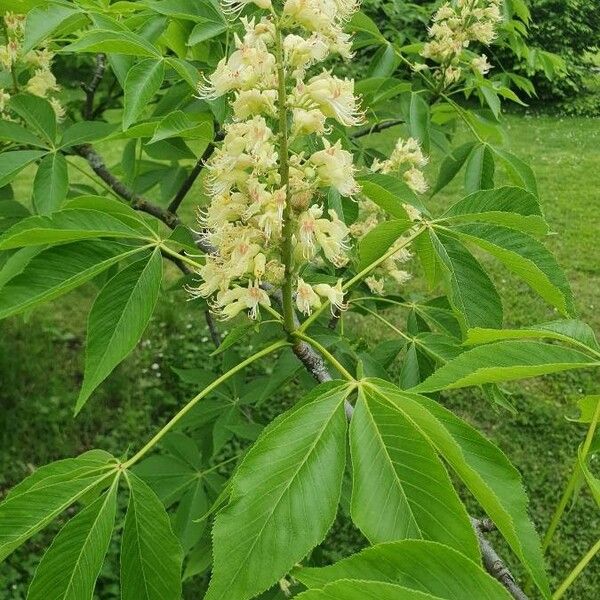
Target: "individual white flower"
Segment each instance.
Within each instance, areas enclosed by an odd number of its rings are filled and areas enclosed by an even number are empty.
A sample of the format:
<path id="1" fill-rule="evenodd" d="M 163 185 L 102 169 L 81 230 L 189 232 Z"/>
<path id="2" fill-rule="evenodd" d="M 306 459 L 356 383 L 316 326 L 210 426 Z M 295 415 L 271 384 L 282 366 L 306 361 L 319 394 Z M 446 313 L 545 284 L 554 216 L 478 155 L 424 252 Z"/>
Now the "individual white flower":
<path id="1" fill-rule="evenodd" d="M 359 109 L 357 99 L 354 95 L 354 81 L 349 79 L 341 79 L 334 76 L 328 71 L 323 71 L 322 73 L 310 79 L 307 85 L 300 90 L 300 97 L 306 96 L 328 117 L 334 118 L 343 125 L 347 127 L 353 127 L 361 124 L 364 118 L 363 114 Z"/>
<path id="2" fill-rule="evenodd" d="M 428 158 L 423 154 L 420 143 L 417 139 L 410 137 L 407 139 L 399 138 L 388 160 L 382 161 L 375 159 L 371 167 L 372 171 L 379 171 L 383 173 L 389 173 L 398 170 L 404 165 L 408 165 L 412 167 L 422 168 L 428 164 Z"/>
<path id="3" fill-rule="evenodd" d="M 416 168 L 413 167 L 406 171 L 403 175 L 404 180 L 406 183 L 415 193 L 422 194 L 426 192 L 428 188 L 427 182 L 422 172 Z"/>
<path id="4" fill-rule="evenodd" d="M 337 216 L 334 210 L 328 211 L 329 218 L 322 218 L 323 210 L 318 205 L 314 205 L 298 216 L 298 230 L 297 237 L 299 250 L 305 259 L 311 259 L 320 247 L 327 259 L 336 266 L 343 266 L 348 262 L 346 241 L 348 234 L 348 228 Z"/>
<path id="5" fill-rule="evenodd" d="M 0 89 L 0 113 L 5 111 L 6 108 L 11 97 L 10 94 L 3 89 Z"/>
<path id="6" fill-rule="evenodd" d="M 32 66 L 38 68 L 48 70 L 50 69 L 54 55 L 54 53 L 45 48 L 37 50 L 33 50 L 27 53 L 24 58 L 27 63 Z"/>
<path id="7" fill-rule="evenodd" d="M 444 70 L 444 83 L 447 85 L 451 85 L 459 81 L 461 77 L 462 71 L 460 67 L 455 67 L 449 64 Z"/>
<path id="8" fill-rule="evenodd" d="M 481 75 L 485 75 L 489 72 L 492 67 L 489 63 L 485 54 L 483 54 L 471 60 L 471 66 L 474 71 L 480 73 Z"/>
<path id="9" fill-rule="evenodd" d="M 323 186 L 333 186 L 342 196 L 351 196 L 359 192 L 360 189 L 354 178 L 355 168 L 353 164 L 353 158 L 352 154 L 341 147 L 341 141 L 339 140 L 332 146 L 327 139 L 323 138 L 324 149 L 311 155 L 309 161 L 315 168 L 320 181 Z"/>
<path id="10" fill-rule="evenodd" d="M 9 40 L 6 45 L 0 45 L 0 66 L 6 70 L 10 71 L 17 60 L 21 49 L 19 42 L 16 40 Z"/>
<path id="11" fill-rule="evenodd" d="M 198 86 L 198 96 L 203 99 L 214 99 L 230 91 L 237 90 L 246 90 L 256 87 L 264 89 L 272 89 L 276 87 L 275 56 L 269 52 L 265 43 L 259 40 L 252 40 L 252 42 L 243 42 L 235 35 L 236 49 L 228 59 L 223 58 L 219 62 L 215 71 Z"/>
<path id="12" fill-rule="evenodd" d="M 255 283 L 249 282 L 247 287 L 234 286 L 233 288 L 218 293 L 213 308 L 222 320 L 227 320 L 237 316 L 242 310 L 248 310 L 248 316 L 252 319 L 256 319 L 258 315 L 258 310 L 260 305 L 270 306 L 270 300 L 268 294 Z"/>
<path id="13" fill-rule="evenodd" d="M 383 278 L 378 278 L 374 276 L 370 276 L 365 279 L 365 282 L 369 288 L 371 292 L 377 295 L 384 295 L 385 291 L 385 282 Z"/>
<path id="14" fill-rule="evenodd" d="M 239 120 L 243 120 L 253 116 L 259 115 L 274 116 L 276 113 L 277 90 L 263 90 L 252 89 L 236 92 L 232 107 L 235 118 Z"/>
<path id="15" fill-rule="evenodd" d="M 41 97 L 46 97 L 49 92 L 58 91 L 59 89 L 55 78 L 51 71 L 42 69 L 37 69 L 35 73 L 29 80 L 26 86 L 27 91 L 34 95 Z"/>
<path id="16" fill-rule="evenodd" d="M 324 60 L 327 56 L 329 52 L 329 45 L 321 34 L 313 33 L 307 40 L 300 36 L 293 34 L 289 34 L 284 38 L 283 45 L 286 62 L 293 69 L 292 74 L 299 79 L 303 77 L 307 68 L 316 63 Z"/>
<path id="17" fill-rule="evenodd" d="M 335 314 L 336 309 L 342 311 L 347 309 L 347 304 L 344 303 L 344 292 L 342 288 L 342 281 L 340 278 L 335 287 L 328 284 L 318 284 L 314 286 L 314 290 L 320 296 L 327 299 L 331 305 L 331 310 L 332 314 Z"/>
<path id="18" fill-rule="evenodd" d="M 312 310 L 321 306 L 321 301 L 319 295 L 314 291 L 312 286 L 304 281 L 302 278 L 298 278 L 296 296 L 296 304 L 300 312 L 306 315 L 311 314 Z"/>
<path id="19" fill-rule="evenodd" d="M 326 119 L 325 115 L 318 109 L 313 109 L 307 110 L 300 108 L 294 108 L 292 111 L 292 135 L 309 135 L 314 133 L 322 135 L 326 132 L 326 126 L 325 128 Z"/>
<path id="20" fill-rule="evenodd" d="M 66 110 L 59 100 L 56 98 L 50 98 L 49 102 L 56 116 L 58 122 L 62 122 L 66 115 Z"/>
<path id="21" fill-rule="evenodd" d="M 20 35 L 24 32 L 26 19 L 26 15 L 7 12 L 4 16 L 4 22 L 9 33 L 14 34 Z"/>
<path id="22" fill-rule="evenodd" d="M 223 12 L 231 16 L 236 17 L 248 4 L 254 4 L 260 8 L 267 10 L 271 8 L 272 6 L 271 0 L 221 0 L 221 4 Z"/>

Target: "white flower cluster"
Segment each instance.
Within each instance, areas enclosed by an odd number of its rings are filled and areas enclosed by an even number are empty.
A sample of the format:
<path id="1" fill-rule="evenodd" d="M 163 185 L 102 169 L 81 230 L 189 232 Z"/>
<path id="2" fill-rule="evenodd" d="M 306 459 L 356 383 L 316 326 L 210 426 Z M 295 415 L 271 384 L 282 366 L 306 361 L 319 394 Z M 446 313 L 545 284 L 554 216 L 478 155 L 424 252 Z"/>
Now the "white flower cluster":
<path id="1" fill-rule="evenodd" d="M 472 58 L 465 62 L 463 52 L 473 41 L 488 45 L 494 40 L 498 23 L 502 20 L 500 8 L 503 0 L 456 0 L 444 4 L 437 10 L 433 17 L 433 23 L 429 29 L 430 40 L 425 45 L 421 53 L 423 57 L 434 61 L 440 65 L 437 74 L 443 78 L 446 86 L 456 82 L 461 78 L 463 66 L 468 66 L 476 72 L 485 75 L 491 67 L 485 55 Z"/>
<path id="2" fill-rule="evenodd" d="M 389 159 L 380 162 L 376 158 L 371 165 L 371 169 L 385 174 L 398 171 L 404 168 L 403 178 L 407 185 L 416 193 L 421 194 L 427 191 L 428 185 L 421 169 L 427 165 L 429 159 L 423 153 L 419 141 L 411 137 L 406 140 L 399 138 L 393 151 Z"/>
<path id="3" fill-rule="evenodd" d="M 65 115 L 65 110 L 58 99 L 50 95 L 54 92 L 59 91 L 59 87 L 51 70 L 51 66 L 54 55 L 47 48 L 35 49 L 23 54 L 22 43 L 25 26 L 25 16 L 7 12 L 3 18 L 7 36 L 6 43 L 0 46 L 0 69 L 13 73 L 15 78 L 19 78 L 23 72 L 28 74 L 27 82 L 23 84 L 24 89 L 31 94 L 48 99 L 58 118 L 62 119 Z M 6 120 L 11 120 L 10 115 L 6 112 L 11 95 L 4 89 L 0 89 L 0 117 Z"/>
<path id="4" fill-rule="evenodd" d="M 286 0 L 280 15 L 276 13 L 269 0 L 253 0 L 253 4 L 269 13 L 258 20 L 241 18 L 245 34 L 235 37 L 235 49 L 229 57 L 222 59 L 198 89 L 198 97 L 209 100 L 230 93 L 233 118 L 225 127 L 225 139 L 207 163 L 207 189 L 212 201 L 199 215 L 204 239 L 217 250 L 199 270 L 200 283 L 191 293 L 212 299 L 212 309 L 224 319 L 231 318 L 245 310 L 255 319 L 260 307 L 271 305 L 264 284 L 280 287 L 287 272 L 281 255 L 285 229 L 290 231 L 293 251 L 287 274 L 292 276 L 297 308 L 306 315 L 327 300 L 335 307 L 344 308 L 341 283 L 310 285 L 299 275 L 309 262 L 329 263 L 339 268 L 349 262 L 348 228 L 333 209 L 325 209 L 325 198 L 331 187 L 343 196 L 354 196 L 360 191 L 354 177 L 353 155 L 343 148 L 341 142 L 327 139 L 333 120 L 344 126 L 355 126 L 363 122 L 352 80 L 338 78 L 326 69 L 310 78 L 306 71 L 335 52 L 350 57 L 350 42 L 342 27 L 357 6 L 355 0 Z M 251 0 L 233 0 L 226 5 L 227 12 L 238 14 Z"/>

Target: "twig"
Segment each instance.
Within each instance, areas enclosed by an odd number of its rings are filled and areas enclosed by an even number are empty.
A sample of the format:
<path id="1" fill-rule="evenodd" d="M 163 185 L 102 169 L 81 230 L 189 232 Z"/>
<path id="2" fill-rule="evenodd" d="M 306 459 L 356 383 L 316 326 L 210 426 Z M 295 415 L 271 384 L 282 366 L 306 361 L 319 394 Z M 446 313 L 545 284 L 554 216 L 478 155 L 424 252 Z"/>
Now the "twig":
<path id="1" fill-rule="evenodd" d="M 393 120 L 383 121 L 373 125 L 364 127 L 357 130 L 351 133 L 350 136 L 352 138 L 357 138 L 377 133 L 400 124 L 405 121 L 402 119 L 391 119 Z"/>
<path id="2" fill-rule="evenodd" d="M 470 517 L 471 523 L 476 533 L 483 560 L 484 565 L 489 574 L 499 581 L 516 600 L 528 600 L 527 596 L 516 583 L 513 576 L 491 544 L 484 536 L 484 532 L 489 531 L 487 522 Z"/>
<path id="3" fill-rule="evenodd" d="M 197 161 L 192 170 L 171 202 L 168 207 L 168 212 L 176 213 L 180 205 L 205 166 L 206 162 L 212 154 L 215 148 L 215 142 L 222 140 L 224 136 L 223 131 L 217 131 L 214 140 L 209 143 L 202 155 Z"/>
<path id="4" fill-rule="evenodd" d="M 83 84 L 81 85 L 86 95 L 86 99 L 83 116 L 87 120 L 92 120 L 94 117 L 94 100 L 96 91 L 103 77 L 106 67 L 106 56 L 103 52 L 96 55 L 96 66 L 91 81 L 87 84 Z"/>
<path id="5" fill-rule="evenodd" d="M 221 337 L 212 314 L 208 308 L 205 312 L 205 318 L 207 323 L 211 338 L 216 348 L 218 348 L 221 344 Z"/>

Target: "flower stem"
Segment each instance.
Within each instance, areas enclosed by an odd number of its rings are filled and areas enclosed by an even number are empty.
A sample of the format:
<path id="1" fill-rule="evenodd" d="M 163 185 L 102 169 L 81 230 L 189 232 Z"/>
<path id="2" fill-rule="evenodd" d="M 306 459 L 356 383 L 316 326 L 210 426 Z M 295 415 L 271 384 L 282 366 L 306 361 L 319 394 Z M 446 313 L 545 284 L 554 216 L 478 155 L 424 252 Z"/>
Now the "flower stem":
<path id="1" fill-rule="evenodd" d="M 600 401 L 599 399 L 594 414 L 590 423 L 586 437 L 582 446 L 580 455 L 576 461 L 569 480 L 560 500 L 554 512 L 549 526 L 542 543 L 542 550 L 545 551 L 549 545 L 573 493 L 576 488 L 581 472 L 579 461 L 585 460 L 591 446 L 600 418 Z"/>
<path id="2" fill-rule="evenodd" d="M 278 86 L 279 146 L 279 165 L 280 185 L 285 188 L 286 196 L 283 217 L 282 242 L 282 260 L 285 267 L 285 275 L 282 287 L 282 304 L 285 330 L 289 333 L 294 332 L 295 326 L 293 300 L 293 248 L 292 244 L 293 228 L 293 214 L 290 197 L 289 188 L 288 126 L 288 113 L 286 105 L 287 100 L 286 83 L 286 76 L 283 59 L 283 51 L 282 34 L 278 23 L 276 37 L 276 54 Z"/>
<path id="3" fill-rule="evenodd" d="M 598 540 L 574 568 L 552 596 L 552 600 L 560 600 L 566 591 L 594 557 L 600 550 L 600 538 Z"/>
<path id="4" fill-rule="evenodd" d="M 212 382 L 186 404 L 158 433 L 153 436 L 149 442 L 130 459 L 123 464 L 123 469 L 128 469 L 136 463 L 152 449 L 185 415 L 202 399 L 228 379 L 240 371 L 253 362 L 289 344 L 288 342 L 280 340 L 251 356 L 235 366 Z"/>

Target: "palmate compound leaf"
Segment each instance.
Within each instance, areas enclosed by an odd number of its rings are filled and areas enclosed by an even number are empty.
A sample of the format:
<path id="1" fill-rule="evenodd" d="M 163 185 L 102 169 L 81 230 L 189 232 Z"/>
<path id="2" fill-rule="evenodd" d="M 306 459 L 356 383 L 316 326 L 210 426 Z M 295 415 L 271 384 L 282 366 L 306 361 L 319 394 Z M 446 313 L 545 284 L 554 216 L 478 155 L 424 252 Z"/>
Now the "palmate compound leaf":
<path id="1" fill-rule="evenodd" d="M 109 486 L 117 473 L 117 463 L 110 454 L 100 451 L 90 451 L 78 457 L 55 462 L 40 468 L 9 492 L 6 498 L 0 505 L 0 562 L 28 539 L 47 525 L 57 516 L 88 492 L 101 486 Z"/>
<path id="2" fill-rule="evenodd" d="M 3 275 L 6 270 L 8 279 L 5 284 L 0 286 L 0 319 L 17 314 L 65 294 L 86 282 L 120 261 L 136 255 L 144 248 L 118 245 L 102 241 L 89 240 L 51 247 L 39 252 L 39 248 L 24 248 L 17 252 L 38 251 L 24 266 L 20 271 L 12 275 L 8 271 L 13 267 L 8 262 L 0 272 L 0 283 L 3 279 Z"/>
<path id="3" fill-rule="evenodd" d="M 428 398 L 400 390 L 391 384 L 381 380 L 370 380 L 366 383 L 375 389 L 410 420 L 413 424 L 437 451 L 460 478 L 498 528 L 516 555 L 528 570 L 544 597 L 549 597 L 549 589 L 539 539 L 527 512 L 527 497 L 522 485 L 519 473 L 512 465 L 503 452 L 472 427 L 436 402 Z"/>
<path id="4" fill-rule="evenodd" d="M 400 409 L 375 387 L 363 386 L 360 391 L 350 428 L 350 442 L 353 478 L 351 513 L 354 522 L 372 543 L 392 541 L 410 538 L 416 539 L 423 538 L 440 542 L 452 547 L 474 560 L 479 561 L 478 543 L 468 516 L 435 449 L 414 424 Z"/>
<path id="5" fill-rule="evenodd" d="M 78 413 L 94 390 L 133 349 L 139 341 L 150 319 L 157 301 L 162 280 L 162 259 L 160 251 L 155 249 L 149 258 L 136 261 L 125 268 L 107 282 L 93 304 L 88 321 L 85 368 L 83 384 L 74 411 Z"/>
<path id="6" fill-rule="evenodd" d="M 205 600 L 249 600 L 275 583 L 324 538 L 336 515 L 345 464 L 346 428 L 344 401 L 352 389 L 347 383 L 330 382 L 317 387 L 299 404 L 282 415 L 266 428 L 244 458 L 233 477 L 229 504 L 217 515 L 213 531 L 214 555 L 212 580 Z"/>
<path id="7" fill-rule="evenodd" d="M 114 527 L 117 499 L 118 475 L 108 491 L 82 510 L 63 527 L 43 557 L 36 571 L 28 592 L 27 600 L 75 600 L 92 597 L 96 580 L 101 569 Z"/>
<path id="8" fill-rule="evenodd" d="M 480 566 L 454 549 L 435 542 L 420 540 L 404 540 L 376 545 L 327 567 L 319 568 L 299 568 L 294 571 L 294 577 L 311 589 L 298 597 L 307 600 L 351 600 L 375 597 L 382 600 L 392 598 L 400 600 L 404 598 L 402 587 L 423 593 L 421 597 L 448 600 L 509 600 L 511 597 L 502 585 L 485 572 Z M 381 582 L 401 587 L 396 596 L 353 596 L 352 586 L 341 582 L 349 579 L 365 582 Z M 312 590 L 323 590 L 323 594 L 319 595 Z M 420 597 L 407 595 L 406 598 Z M 365 590 L 369 595 L 369 585 Z M 342 596 L 337 590 L 343 591 Z"/>
<path id="9" fill-rule="evenodd" d="M 444 365 L 423 382 L 414 388 L 415 392 L 424 393 L 457 388 L 522 379 L 569 370 L 596 366 L 600 365 L 600 360 L 578 350 L 543 342 L 533 341 L 508 340 L 489 344 L 468 350 Z"/>
<path id="10" fill-rule="evenodd" d="M 149 486 L 131 472 L 126 474 L 130 490 L 130 496 L 123 533 L 121 555 L 121 588 L 122 600 L 164 600 L 169 599 L 178 600 L 181 596 L 181 574 L 183 555 L 181 547 L 173 531 L 163 504 Z"/>

